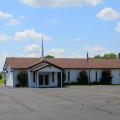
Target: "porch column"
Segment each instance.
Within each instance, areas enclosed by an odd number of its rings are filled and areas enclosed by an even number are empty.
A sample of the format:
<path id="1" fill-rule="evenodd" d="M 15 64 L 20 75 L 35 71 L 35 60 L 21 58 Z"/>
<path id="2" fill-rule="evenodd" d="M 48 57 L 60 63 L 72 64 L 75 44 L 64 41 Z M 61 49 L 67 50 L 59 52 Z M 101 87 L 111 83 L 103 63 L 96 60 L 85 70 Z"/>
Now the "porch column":
<path id="1" fill-rule="evenodd" d="M 30 70 L 26 71 L 28 72 L 28 86 L 31 87 L 31 83 L 30 80 L 31 82 L 30 78 L 31 80 L 30 74 Z"/>
<path id="2" fill-rule="evenodd" d="M 62 77 L 63 79 L 62 75 L 62 71 L 61 73 L 61 89 L 63 86 L 63 80 Z"/>

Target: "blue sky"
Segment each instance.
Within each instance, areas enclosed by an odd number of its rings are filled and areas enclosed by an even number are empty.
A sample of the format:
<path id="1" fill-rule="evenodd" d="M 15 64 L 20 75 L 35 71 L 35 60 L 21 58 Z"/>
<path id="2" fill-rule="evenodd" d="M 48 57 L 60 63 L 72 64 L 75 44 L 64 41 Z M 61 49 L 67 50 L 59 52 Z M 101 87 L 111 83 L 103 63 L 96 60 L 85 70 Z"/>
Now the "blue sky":
<path id="1" fill-rule="evenodd" d="M 86 57 L 87 50 L 89 52 L 89 56 L 93 56 L 98 54 L 102 54 L 110 52 L 114 52 L 116 53 L 120 52 L 120 46 L 119 48 L 120 40 L 120 0 L 70 0 L 72 1 L 66 0 L 45 0 L 47 1 L 39 0 L 5 0 L 0 2 L 0 45 L 1 43 L 0 52 L 1 61 L 0 64 L 0 68 L 1 70 L 6 56 L 10 56 L 25 57 L 40 57 L 41 53 L 41 39 L 43 34 L 44 42 L 45 54 L 49 54 L 54 55 L 57 57 Z"/>

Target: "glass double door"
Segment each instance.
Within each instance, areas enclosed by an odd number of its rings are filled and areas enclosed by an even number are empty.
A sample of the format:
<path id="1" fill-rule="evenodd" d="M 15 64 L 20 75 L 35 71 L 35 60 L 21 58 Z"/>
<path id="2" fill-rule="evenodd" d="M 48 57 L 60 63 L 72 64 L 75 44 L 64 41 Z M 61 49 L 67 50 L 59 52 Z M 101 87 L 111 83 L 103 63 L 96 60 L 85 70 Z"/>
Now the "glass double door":
<path id="1" fill-rule="evenodd" d="M 49 75 L 39 75 L 39 85 L 49 85 Z"/>

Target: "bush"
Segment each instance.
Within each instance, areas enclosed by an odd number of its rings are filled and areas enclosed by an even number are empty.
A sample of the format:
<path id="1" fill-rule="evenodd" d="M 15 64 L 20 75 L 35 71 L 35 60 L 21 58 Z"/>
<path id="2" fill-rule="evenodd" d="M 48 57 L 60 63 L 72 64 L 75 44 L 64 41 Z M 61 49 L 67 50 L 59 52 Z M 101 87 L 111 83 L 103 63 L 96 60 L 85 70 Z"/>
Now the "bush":
<path id="1" fill-rule="evenodd" d="M 88 85 L 88 76 L 86 71 L 81 71 L 79 74 L 78 79 L 77 77 L 78 84 L 83 85 Z"/>
<path id="2" fill-rule="evenodd" d="M 18 87 L 27 87 L 28 85 L 28 78 L 27 73 L 23 72 L 20 72 L 17 76 L 18 81 L 19 83 L 15 86 Z"/>
<path id="3" fill-rule="evenodd" d="M 111 85 L 112 83 L 112 78 L 111 71 L 109 70 L 103 70 L 102 72 L 100 81 L 102 85 Z"/>
<path id="4" fill-rule="evenodd" d="M 90 82 L 90 85 L 102 85 L 101 82 L 99 82 L 93 81 L 95 82 Z"/>
<path id="5" fill-rule="evenodd" d="M 70 83 L 64 83 L 65 86 L 70 85 L 79 85 L 79 83 L 77 82 L 72 82 Z"/>
<path id="6" fill-rule="evenodd" d="M 0 72 L 0 81 L 2 78 L 2 74 Z"/>

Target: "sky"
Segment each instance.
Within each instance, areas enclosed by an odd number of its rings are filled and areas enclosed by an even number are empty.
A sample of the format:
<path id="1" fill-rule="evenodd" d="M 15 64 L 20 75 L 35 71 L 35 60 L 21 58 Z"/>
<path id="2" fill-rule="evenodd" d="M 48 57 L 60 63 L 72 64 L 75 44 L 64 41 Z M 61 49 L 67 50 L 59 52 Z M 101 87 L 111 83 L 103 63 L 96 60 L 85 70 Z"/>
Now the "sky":
<path id="1" fill-rule="evenodd" d="M 0 3 L 0 59 L 1 57 L 0 64 L 0 69 L 1 71 L 6 57 L 41 57 L 41 40 L 43 35 L 45 55 L 54 55 L 55 57 L 66 58 L 80 58 L 86 57 L 87 51 L 90 57 L 92 57 L 99 54 L 102 55 L 105 53 L 113 52 L 118 53 L 120 52 L 120 0 L 43 0 L 1 0 Z"/>

